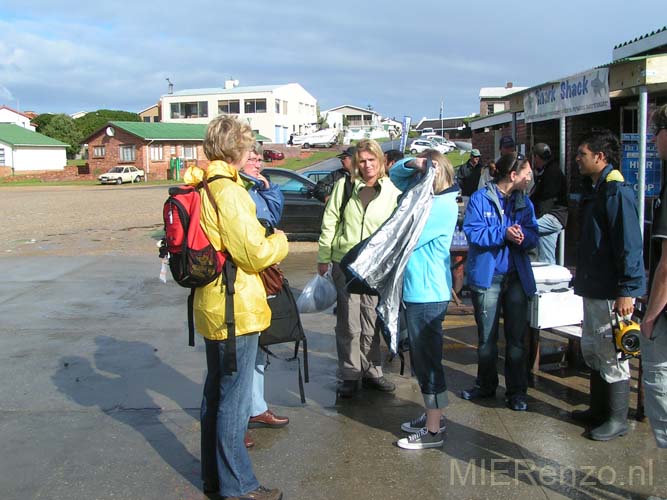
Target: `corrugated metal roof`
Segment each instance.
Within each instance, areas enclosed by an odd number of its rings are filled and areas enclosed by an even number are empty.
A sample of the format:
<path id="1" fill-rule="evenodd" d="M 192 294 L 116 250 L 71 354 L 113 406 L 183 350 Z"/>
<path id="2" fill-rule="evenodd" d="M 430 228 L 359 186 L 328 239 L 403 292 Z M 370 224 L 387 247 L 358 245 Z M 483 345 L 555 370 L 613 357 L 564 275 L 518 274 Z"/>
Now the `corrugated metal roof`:
<path id="1" fill-rule="evenodd" d="M 207 124 L 166 123 L 117 121 L 112 121 L 109 125 L 117 127 L 143 139 L 150 140 L 203 140 L 206 132 Z"/>
<path id="2" fill-rule="evenodd" d="M 0 141 L 4 142 L 12 146 L 33 146 L 56 147 L 68 147 L 69 145 L 44 135 L 24 128 L 14 124 L 0 124 Z"/>
<path id="3" fill-rule="evenodd" d="M 163 97 L 178 96 L 204 95 L 213 94 L 226 94 L 247 93 L 270 92 L 288 84 L 281 84 L 279 85 L 247 86 L 241 87 L 235 87 L 230 89 L 220 88 L 184 89 L 186 90 L 176 91 L 171 94 L 164 94 Z"/>
<path id="4" fill-rule="evenodd" d="M 618 45 L 614 46 L 614 49 L 616 49 L 627 45 L 636 42 L 645 38 L 649 37 L 667 30 L 667 26 L 663 26 L 663 27 L 654 31 L 645 34 L 635 38 L 635 39 L 624 42 Z"/>

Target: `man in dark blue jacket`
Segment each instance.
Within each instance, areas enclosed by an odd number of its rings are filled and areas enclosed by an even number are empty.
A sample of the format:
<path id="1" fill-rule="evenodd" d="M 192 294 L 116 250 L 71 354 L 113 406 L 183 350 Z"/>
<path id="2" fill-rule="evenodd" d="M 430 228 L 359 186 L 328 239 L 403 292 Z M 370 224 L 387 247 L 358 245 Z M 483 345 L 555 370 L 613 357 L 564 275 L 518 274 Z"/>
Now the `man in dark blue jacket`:
<path id="1" fill-rule="evenodd" d="M 622 174 L 614 168 L 619 159 L 620 145 L 617 137 L 608 131 L 601 131 L 588 136 L 579 146 L 576 157 L 580 172 L 586 179 L 580 203 L 580 236 L 578 246 L 576 275 L 574 285 L 575 293 L 583 297 L 584 313 L 581 347 L 585 361 L 591 369 L 590 384 L 590 410 L 573 412 L 573 418 L 595 425 L 589 434 L 592 440 L 607 441 L 628 433 L 627 419 L 630 375 L 628 362 L 619 360 L 613 340 L 611 319 L 614 312 L 623 317 L 630 316 L 634 309 L 634 298 L 644 295 L 646 291 L 642 249 L 642 240 L 634 191 L 624 180 Z"/>

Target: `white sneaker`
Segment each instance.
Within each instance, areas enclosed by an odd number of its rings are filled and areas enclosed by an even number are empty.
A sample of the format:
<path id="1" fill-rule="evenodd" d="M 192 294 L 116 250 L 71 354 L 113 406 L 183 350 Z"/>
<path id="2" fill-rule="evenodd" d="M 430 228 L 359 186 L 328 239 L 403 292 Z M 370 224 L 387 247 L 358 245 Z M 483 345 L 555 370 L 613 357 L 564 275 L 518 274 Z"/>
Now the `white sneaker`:
<path id="1" fill-rule="evenodd" d="M 426 428 L 422 428 L 417 432 L 405 438 L 399 439 L 397 442 L 397 446 L 403 449 L 416 450 L 431 448 L 442 447 L 444 443 L 443 433 L 439 432 L 433 436 Z"/>
<path id="2" fill-rule="evenodd" d="M 426 427 L 426 414 L 422 413 L 419 417 L 408 422 L 401 423 L 401 430 L 405 432 L 412 433 L 416 433 L 421 429 Z M 439 432 L 444 432 L 446 428 L 445 417 L 441 415 L 440 420 L 440 427 Z"/>

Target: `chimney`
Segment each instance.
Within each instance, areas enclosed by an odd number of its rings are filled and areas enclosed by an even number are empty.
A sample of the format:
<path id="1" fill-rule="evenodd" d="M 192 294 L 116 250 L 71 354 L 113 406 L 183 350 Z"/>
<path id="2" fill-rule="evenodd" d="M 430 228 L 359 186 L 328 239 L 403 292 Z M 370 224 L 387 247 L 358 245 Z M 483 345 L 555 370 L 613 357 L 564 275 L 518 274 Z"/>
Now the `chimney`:
<path id="1" fill-rule="evenodd" d="M 504 87 L 508 89 L 513 87 L 513 81 L 512 83 L 511 81 L 506 83 L 506 87 Z"/>
<path id="2" fill-rule="evenodd" d="M 239 81 L 238 80 L 230 79 L 228 80 L 226 80 L 224 84 L 224 89 L 232 89 L 238 86 L 239 85 Z"/>

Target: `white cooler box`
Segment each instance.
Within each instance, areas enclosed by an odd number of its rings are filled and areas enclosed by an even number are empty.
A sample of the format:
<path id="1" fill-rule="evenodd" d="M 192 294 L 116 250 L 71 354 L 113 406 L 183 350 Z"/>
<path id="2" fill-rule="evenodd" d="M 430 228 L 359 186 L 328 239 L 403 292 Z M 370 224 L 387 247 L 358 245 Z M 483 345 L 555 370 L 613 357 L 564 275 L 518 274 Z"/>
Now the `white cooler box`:
<path id="1" fill-rule="evenodd" d="M 581 323 L 583 319 L 583 302 L 581 297 L 574 294 L 573 289 L 566 289 L 561 291 L 543 292 L 539 292 L 529 300 L 529 323 L 532 328 L 542 329 L 570 325 L 576 325 Z"/>
<path id="2" fill-rule="evenodd" d="M 572 279 L 572 275 L 566 267 L 556 265 L 537 262 L 531 263 L 533 272 L 537 287 L 538 293 L 545 291 L 550 291 L 569 288 L 569 283 Z"/>
<path id="3" fill-rule="evenodd" d="M 583 303 L 581 297 L 575 295 L 573 291 L 569 286 L 572 276 L 568 269 L 562 266 L 534 262 L 532 266 L 537 288 L 537 293 L 529 302 L 529 322 L 531 327 L 541 329 L 562 326 L 580 324 L 583 319 Z"/>

